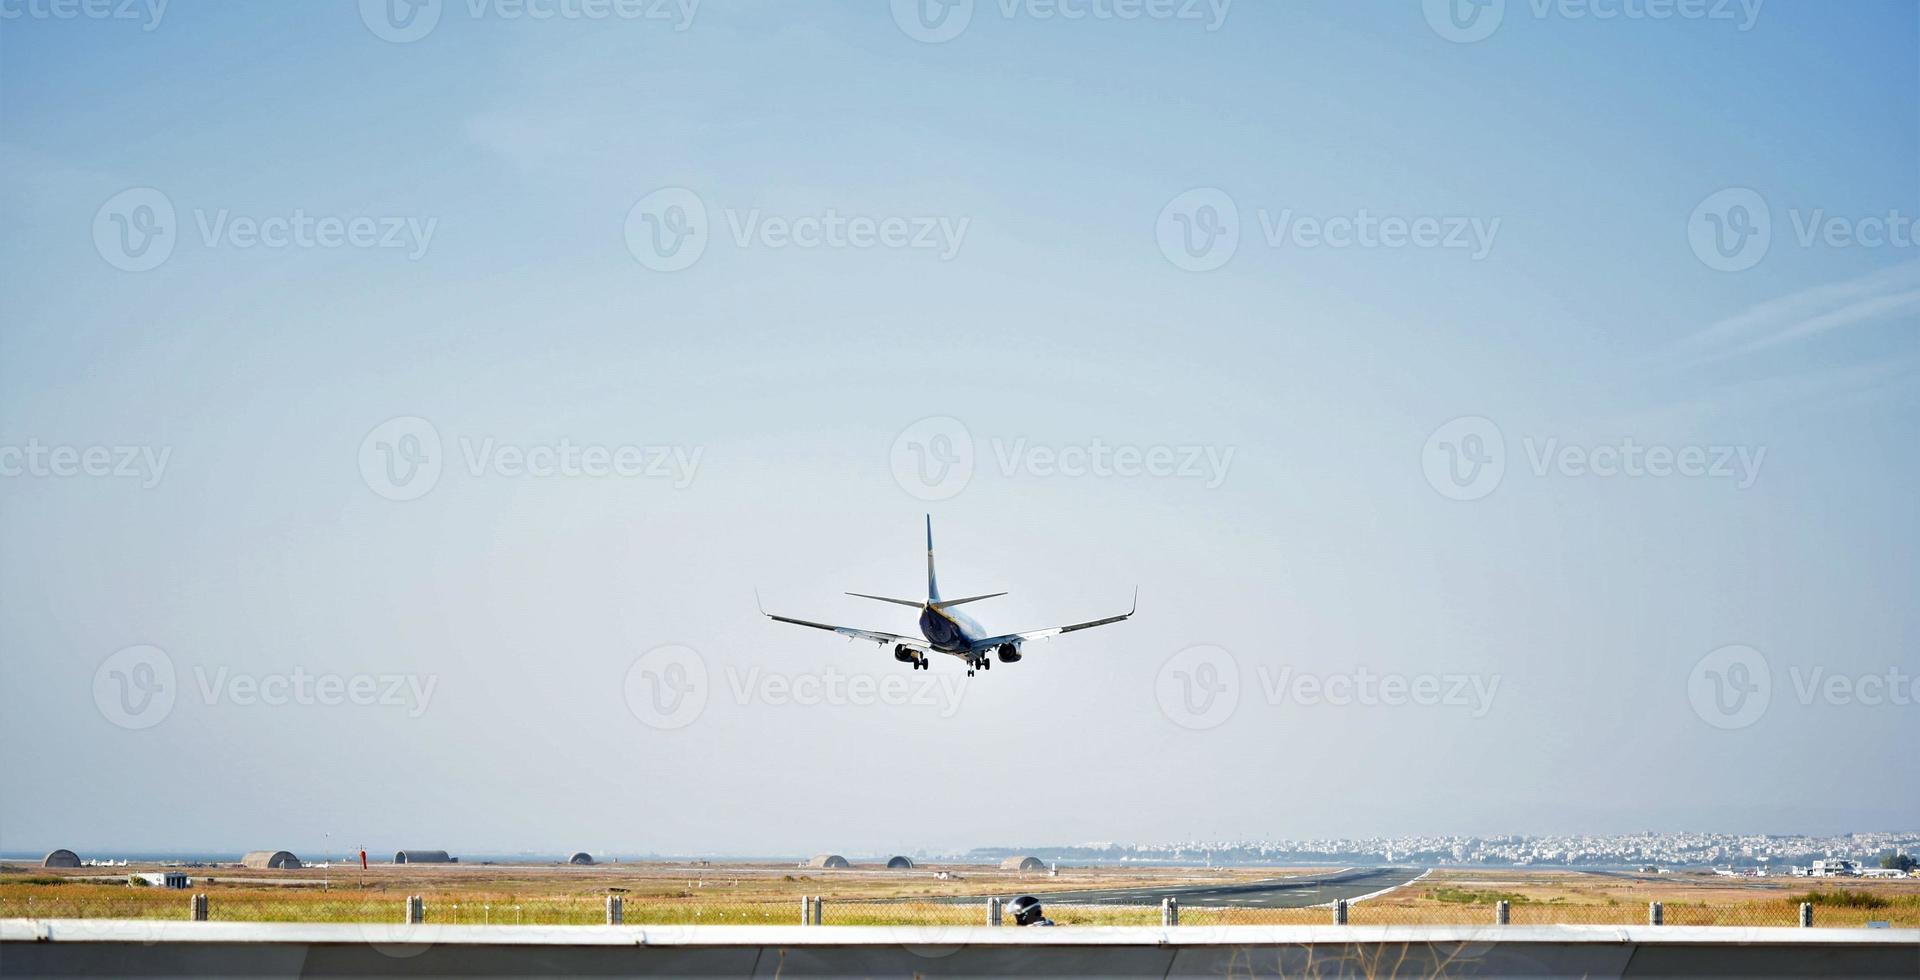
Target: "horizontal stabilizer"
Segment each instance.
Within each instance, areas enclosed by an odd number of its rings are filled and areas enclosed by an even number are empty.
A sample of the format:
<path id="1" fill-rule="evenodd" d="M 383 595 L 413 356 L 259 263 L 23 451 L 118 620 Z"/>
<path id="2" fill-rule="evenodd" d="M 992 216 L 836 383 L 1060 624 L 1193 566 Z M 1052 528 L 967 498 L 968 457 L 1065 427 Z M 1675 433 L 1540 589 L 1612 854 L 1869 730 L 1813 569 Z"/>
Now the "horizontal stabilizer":
<path id="1" fill-rule="evenodd" d="M 921 608 L 927 604 L 918 600 L 910 600 L 848 592 L 847 595 L 855 597 L 865 598 L 917 608 Z"/>
<path id="2" fill-rule="evenodd" d="M 1009 593 L 1003 592 L 934 602 L 930 605 L 936 609 L 945 609 L 950 607 L 985 599 L 999 597 Z"/>

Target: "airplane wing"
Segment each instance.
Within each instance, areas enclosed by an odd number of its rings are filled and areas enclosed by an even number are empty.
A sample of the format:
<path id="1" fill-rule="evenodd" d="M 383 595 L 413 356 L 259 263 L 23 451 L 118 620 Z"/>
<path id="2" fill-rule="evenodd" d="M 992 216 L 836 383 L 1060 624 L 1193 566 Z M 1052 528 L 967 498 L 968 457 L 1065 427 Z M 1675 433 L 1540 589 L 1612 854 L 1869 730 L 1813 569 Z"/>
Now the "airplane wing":
<path id="1" fill-rule="evenodd" d="M 1035 630 L 1001 635 L 976 641 L 973 645 L 974 650 L 984 650 L 1003 644 L 1044 638 L 1124 621 L 1132 617 L 1137 610 L 1137 588 L 1133 604 L 1128 613 L 1086 622 Z"/>
<path id="2" fill-rule="evenodd" d="M 903 644 L 925 652 L 928 644 L 924 637 L 911 637 L 879 631 L 875 631 L 816 622 L 772 614 L 761 608 L 762 614 L 775 621 L 829 631 L 855 639 L 859 639 L 883 645 Z"/>

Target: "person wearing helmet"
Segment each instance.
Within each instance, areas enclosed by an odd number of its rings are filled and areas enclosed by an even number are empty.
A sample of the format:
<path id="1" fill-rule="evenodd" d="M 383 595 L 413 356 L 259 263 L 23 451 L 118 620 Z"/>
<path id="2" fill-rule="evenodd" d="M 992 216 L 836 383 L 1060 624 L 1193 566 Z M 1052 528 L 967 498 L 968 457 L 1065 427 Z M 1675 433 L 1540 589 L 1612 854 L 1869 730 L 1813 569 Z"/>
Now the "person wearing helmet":
<path id="1" fill-rule="evenodd" d="M 1032 895 L 1024 895 L 1017 898 L 1011 903 L 1010 908 L 1016 926 L 1055 926 L 1054 922 L 1046 918 L 1040 901 Z"/>

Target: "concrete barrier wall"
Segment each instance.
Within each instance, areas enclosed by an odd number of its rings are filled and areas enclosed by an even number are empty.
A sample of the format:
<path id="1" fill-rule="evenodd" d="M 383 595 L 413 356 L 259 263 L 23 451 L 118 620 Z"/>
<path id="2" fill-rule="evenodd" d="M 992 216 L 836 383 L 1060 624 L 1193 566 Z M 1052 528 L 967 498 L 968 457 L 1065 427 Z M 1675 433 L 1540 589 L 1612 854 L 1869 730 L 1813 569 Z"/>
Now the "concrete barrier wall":
<path id="1" fill-rule="evenodd" d="M 1234 927 L 1038 929 L 933 927 L 564 927 L 294 924 L 103 920 L 0 920 L 0 976 L 260 976 L 264 977 L 471 976 L 905 977 L 1518 977 L 1823 976 L 1920 978 L 1920 930 L 1691 928 L 1685 927 Z"/>

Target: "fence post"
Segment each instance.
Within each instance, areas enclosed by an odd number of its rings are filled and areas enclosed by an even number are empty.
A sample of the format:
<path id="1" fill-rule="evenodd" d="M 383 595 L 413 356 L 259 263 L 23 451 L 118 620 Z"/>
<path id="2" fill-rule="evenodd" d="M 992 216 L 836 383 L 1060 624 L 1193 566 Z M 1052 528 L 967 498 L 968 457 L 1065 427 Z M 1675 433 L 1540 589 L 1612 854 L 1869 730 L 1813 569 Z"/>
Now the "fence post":
<path id="1" fill-rule="evenodd" d="M 1177 899 L 1172 896 L 1163 897 L 1161 908 L 1163 927 L 1173 927 L 1179 925 L 1179 911 Z"/>
<path id="2" fill-rule="evenodd" d="M 815 896 L 813 900 L 812 925 L 818 926 L 823 924 L 824 896 Z"/>
<path id="3" fill-rule="evenodd" d="M 204 894 L 197 894 L 192 896 L 190 904 L 190 921 L 208 921 L 209 915 L 209 905 L 208 896 Z"/>
<path id="4" fill-rule="evenodd" d="M 1802 902 L 1799 907 L 1799 926 L 1805 928 L 1811 928 L 1813 925 L 1813 905 L 1809 902 Z"/>
<path id="5" fill-rule="evenodd" d="M 1502 925 L 1506 925 L 1510 924 L 1510 902 L 1507 900 L 1499 900 L 1496 905 L 1496 924 Z"/>
<path id="6" fill-rule="evenodd" d="M 1649 915 L 1648 924 L 1652 926 L 1659 926 L 1664 924 L 1664 910 L 1663 903 L 1656 901 L 1649 903 Z"/>
<path id="7" fill-rule="evenodd" d="M 1344 899 L 1338 899 L 1334 904 L 1333 912 L 1335 925 L 1344 925 L 1348 924 L 1348 902 Z"/>
<path id="8" fill-rule="evenodd" d="M 987 901 L 987 924 L 992 927 L 999 927 L 1003 924 L 1002 907 L 1002 900 L 998 897 L 989 897 Z"/>
<path id="9" fill-rule="evenodd" d="M 407 898 L 406 903 L 405 924 L 424 924 L 424 897 L 415 895 Z"/>
<path id="10" fill-rule="evenodd" d="M 623 897 L 616 895 L 611 895 L 606 898 L 606 923 L 610 925 L 621 925 L 624 921 L 624 906 Z"/>
<path id="11" fill-rule="evenodd" d="M 808 926 L 813 924 L 812 910 L 813 906 L 813 897 L 803 895 L 801 900 L 802 904 L 802 910 L 801 925 Z"/>

